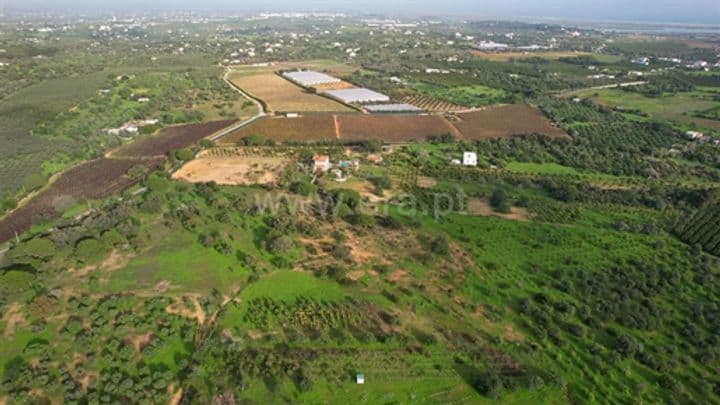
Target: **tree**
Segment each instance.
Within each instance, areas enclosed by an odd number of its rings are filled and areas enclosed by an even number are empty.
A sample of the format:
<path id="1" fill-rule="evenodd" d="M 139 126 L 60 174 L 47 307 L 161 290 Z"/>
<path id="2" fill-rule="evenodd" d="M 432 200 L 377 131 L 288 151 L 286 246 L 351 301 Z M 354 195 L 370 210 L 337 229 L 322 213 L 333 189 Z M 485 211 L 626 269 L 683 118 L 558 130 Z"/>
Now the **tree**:
<path id="1" fill-rule="evenodd" d="M 496 212 L 505 213 L 510 212 L 510 208 L 505 191 L 501 188 L 496 188 L 491 195 L 490 200 L 490 204 Z"/>
<path id="2" fill-rule="evenodd" d="M 243 143 L 247 146 L 264 146 L 268 144 L 268 140 L 267 139 L 264 135 L 260 134 L 252 134 L 242 139 Z"/>
<path id="3" fill-rule="evenodd" d="M 269 242 L 268 247 L 269 251 L 275 254 L 282 254 L 286 253 L 294 248 L 295 244 L 291 237 L 284 235 L 273 239 Z"/>

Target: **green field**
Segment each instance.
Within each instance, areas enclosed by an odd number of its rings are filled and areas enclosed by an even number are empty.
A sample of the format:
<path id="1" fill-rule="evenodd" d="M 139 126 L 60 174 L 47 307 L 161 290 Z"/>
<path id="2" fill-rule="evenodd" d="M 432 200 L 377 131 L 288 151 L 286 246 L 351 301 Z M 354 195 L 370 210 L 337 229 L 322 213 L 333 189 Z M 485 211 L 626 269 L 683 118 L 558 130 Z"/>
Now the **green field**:
<path id="1" fill-rule="evenodd" d="M 641 94 L 614 89 L 586 90 L 572 93 L 576 96 L 590 99 L 595 102 L 615 108 L 622 107 L 629 109 L 637 109 L 659 119 L 673 121 L 687 125 L 695 125 L 701 128 L 707 128 L 713 130 L 720 130 L 720 121 L 697 117 L 694 115 L 720 107 L 720 102 L 713 100 L 713 97 L 720 93 L 719 89 L 713 87 L 713 91 L 703 90 L 691 92 L 685 92 L 657 97 L 647 97 Z"/>

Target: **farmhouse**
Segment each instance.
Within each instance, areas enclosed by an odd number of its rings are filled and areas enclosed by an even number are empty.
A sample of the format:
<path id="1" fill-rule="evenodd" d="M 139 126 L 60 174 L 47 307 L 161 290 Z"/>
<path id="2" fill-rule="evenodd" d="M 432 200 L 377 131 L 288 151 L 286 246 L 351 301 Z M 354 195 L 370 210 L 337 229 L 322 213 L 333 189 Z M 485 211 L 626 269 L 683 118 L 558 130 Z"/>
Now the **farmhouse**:
<path id="1" fill-rule="evenodd" d="M 313 173 L 322 172 L 326 172 L 331 169 L 330 157 L 326 155 L 315 155 L 313 158 Z"/>
<path id="2" fill-rule="evenodd" d="M 635 64 L 646 65 L 646 66 L 649 65 L 649 58 L 645 57 L 638 57 L 640 58 L 635 58 L 630 61 Z"/>
<path id="3" fill-rule="evenodd" d="M 370 154 L 367 156 L 367 160 L 372 163 L 377 164 L 379 164 L 383 162 L 383 158 L 381 155 L 377 154 Z"/>
<path id="4" fill-rule="evenodd" d="M 702 138 L 705 135 L 701 132 L 697 131 L 687 131 L 685 135 L 686 135 L 687 138 L 694 140 Z"/>
<path id="5" fill-rule="evenodd" d="M 352 89 L 330 90 L 324 93 L 325 94 L 346 104 L 365 104 L 379 102 L 387 102 L 391 99 L 386 95 L 364 88 L 354 88 Z"/>
<path id="6" fill-rule="evenodd" d="M 307 87 L 311 87 L 322 84 L 327 84 L 338 83 L 342 81 L 339 79 L 323 73 L 312 71 L 297 71 L 295 72 L 289 72 L 283 73 L 284 77 L 302 86 Z"/>

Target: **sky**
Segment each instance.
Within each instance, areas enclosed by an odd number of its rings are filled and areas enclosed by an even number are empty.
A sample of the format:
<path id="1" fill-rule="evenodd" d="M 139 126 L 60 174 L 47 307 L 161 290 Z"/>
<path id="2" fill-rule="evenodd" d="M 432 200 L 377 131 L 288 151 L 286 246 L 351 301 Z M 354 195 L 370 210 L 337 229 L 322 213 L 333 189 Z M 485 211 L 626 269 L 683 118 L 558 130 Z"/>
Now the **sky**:
<path id="1" fill-rule="evenodd" d="M 9 8 L 62 10 L 68 9 L 104 11 L 183 10 L 212 10 L 246 12 L 269 11 L 337 11 L 417 16 L 422 15 L 481 17 L 524 18 L 549 18 L 606 21 L 631 21 L 720 24 L 720 0 L 444 0 L 228 0 L 0 0 L 0 6 L 4 5 Z"/>

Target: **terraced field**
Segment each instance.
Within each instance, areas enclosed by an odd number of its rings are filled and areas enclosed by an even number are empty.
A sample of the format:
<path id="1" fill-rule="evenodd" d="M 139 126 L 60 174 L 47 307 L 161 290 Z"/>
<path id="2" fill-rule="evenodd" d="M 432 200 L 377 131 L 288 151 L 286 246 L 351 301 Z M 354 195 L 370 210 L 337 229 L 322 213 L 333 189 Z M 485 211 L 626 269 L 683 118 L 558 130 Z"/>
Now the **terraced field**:
<path id="1" fill-rule="evenodd" d="M 428 112 L 446 112 L 461 111 L 467 109 L 467 107 L 462 106 L 442 100 L 435 99 L 420 95 L 413 96 L 404 97 L 403 102 L 416 106 Z"/>

